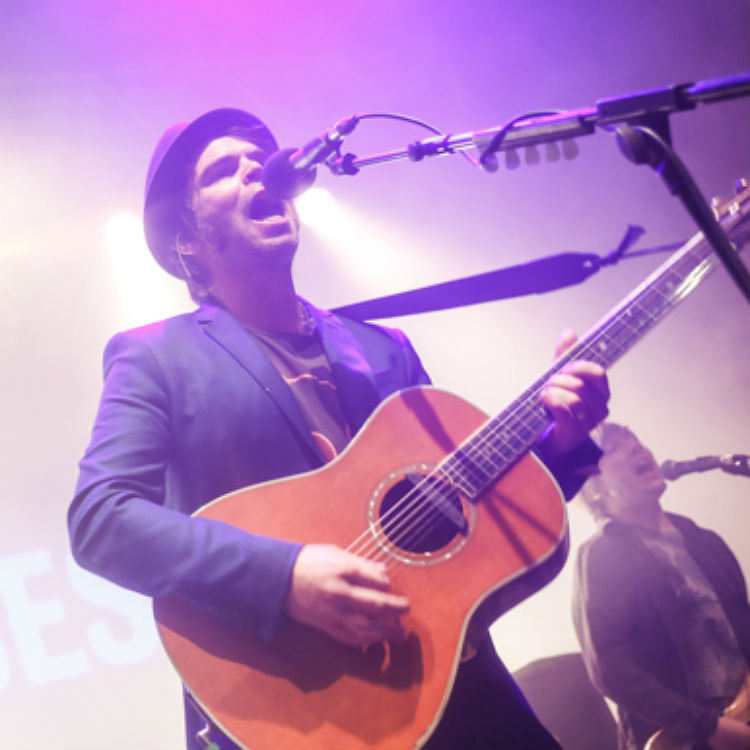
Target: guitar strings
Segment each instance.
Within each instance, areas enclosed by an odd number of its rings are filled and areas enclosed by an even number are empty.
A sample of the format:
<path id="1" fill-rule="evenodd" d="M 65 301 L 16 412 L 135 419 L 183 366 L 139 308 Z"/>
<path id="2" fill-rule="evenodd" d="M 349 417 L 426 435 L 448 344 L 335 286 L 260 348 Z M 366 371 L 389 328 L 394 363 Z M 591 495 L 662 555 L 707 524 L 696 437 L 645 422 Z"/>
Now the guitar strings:
<path id="1" fill-rule="evenodd" d="M 458 468 L 450 468 L 450 462 L 454 455 L 448 457 L 432 472 L 422 479 L 403 500 L 411 504 L 406 514 L 400 512 L 400 517 L 388 518 L 386 523 L 381 525 L 385 533 L 396 546 L 412 548 L 421 543 L 446 519 L 451 523 L 450 513 L 445 511 L 445 507 L 453 508 L 456 513 L 461 513 L 461 520 L 467 522 L 461 510 L 461 496 L 474 497 L 502 473 L 505 466 L 493 464 L 493 471 L 489 475 L 485 469 L 474 468 L 474 486 L 468 492 L 452 479 L 458 472 Z M 488 429 L 485 424 L 478 436 L 466 441 L 456 453 L 462 452 L 471 465 L 478 467 L 475 457 L 487 454 L 482 449 L 491 444 L 490 436 L 500 431 L 496 423 Z M 382 549 L 382 533 L 379 539 L 377 535 L 371 540 L 380 543 Z M 537 431 L 524 442 L 530 444 Z M 459 500 L 455 505 L 453 498 Z M 508 429 L 506 423 L 502 429 Z"/>
<path id="2" fill-rule="evenodd" d="M 413 545 L 423 541 L 447 515 L 441 509 L 452 493 L 465 494 L 450 478 L 450 474 L 442 469 L 451 457 L 449 455 L 434 469 L 426 475 L 388 510 L 379 520 L 379 529 L 370 526 L 347 547 L 348 551 L 374 561 L 383 560 L 394 563 L 392 554 L 388 548 L 388 541 L 396 546 Z M 453 455 L 461 451 L 472 461 L 472 455 L 488 455 L 479 449 L 488 447 L 497 450 L 491 438 L 508 429 L 513 419 L 528 427 L 517 415 L 533 401 L 535 407 L 544 384 L 533 385 L 528 398 L 515 405 L 508 413 L 503 421 L 487 429 L 488 422 L 480 428 L 475 435 L 466 440 Z M 583 339 L 556 364 L 558 369 L 575 356 L 579 356 L 592 342 Z M 598 339 L 604 338 L 619 321 L 610 318 L 600 329 Z M 503 472 L 503 467 L 485 483 L 486 487 Z M 426 505 L 420 499 L 431 505 L 427 512 L 419 512 Z M 591 358 L 597 360 L 601 353 L 594 350 Z M 543 430 L 534 430 L 536 437 Z M 478 486 L 477 494 L 484 488 Z M 416 531 L 417 537 L 409 538 Z M 544 376 L 545 384 L 549 373 Z"/>
<path id="3" fill-rule="evenodd" d="M 349 545 L 348 550 L 367 558 L 378 553 L 384 557 L 390 554 L 384 547 L 384 538 L 397 544 L 406 532 L 411 533 L 415 524 L 424 520 L 424 515 L 420 520 L 418 505 L 415 501 L 418 497 L 435 500 L 438 510 L 431 514 L 433 520 L 446 516 L 439 507 L 449 494 L 456 491 L 461 494 L 461 487 L 450 481 L 450 468 L 447 472 L 444 467 L 452 457 L 448 455 L 434 470 L 429 473 L 380 518 L 380 532 L 371 526 Z M 466 440 L 452 456 L 461 451 L 468 457 L 488 455 L 480 449 L 490 447 L 497 451 L 491 439 L 504 431 L 514 433 L 518 439 L 519 434 L 510 428 L 513 421 L 529 428 L 524 420 L 518 418 L 518 414 L 526 404 L 533 400 L 536 408 L 539 394 L 547 379 L 541 379 L 529 389 L 529 397 L 522 403 L 516 403 L 506 415 L 504 421 L 491 420 L 476 431 L 474 435 Z M 506 467 L 501 466 L 483 480 L 481 486 L 474 489 L 474 496 L 499 476 Z M 534 428 L 533 433 L 524 438 L 520 449 L 514 449 L 517 456 L 522 450 L 526 450 L 543 428 Z M 423 540 L 426 535 L 431 532 L 438 520 L 431 523 L 423 523 L 418 541 Z M 561 359 L 557 364 L 561 366 L 567 360 Z M 572 350 L 567 354 L 571 357 L 577 352 Z M 440 481 L 443 476 L 447 477 L 447 482 Z M 428 488 L 437 485 L 438 490 Z M 473 460 L 474 465 L 478 465 L 479 461 Z"/>
<path id="4" fill-rule="evenodd" d="M 346 549 L 367 559 L 392 558 L 392 554 L 388 548 L 388 540 L 397 546 L 418 526 L 416 539 L 408 540 L 413 544 L 423 540 L 446 515 L 440 507 L 450 494 L 457 492 L 461 496 L 461 488 L 450 480 L 450 474 L 442 469 L 452 456 L 448 456 L 434 470 L 429 473 L 380 518 L 380 531 L 370 526 Z M 465 441 L 453 455 L 461 451 L 470 459 L 475 455 L 486 455 L 480 449 L 490 447 L 497 451 L 491 439 L 504 431 L 513 433 L 518 437 L 518 433 L 510 428 L 514 420 L 524 426 L 529 427 L 518 415 L 531 402 L 535 403 L 531 411 L 539 405 L 538 397 L 548 377 L 548 373 L 530 388 L 528 397 L 522 402 L 514 404 L 503 421 L 492 420 L 478 429 L 476 433 Z M 543 428 L 534 427 L 533 434 L 522 440 L 522 449 L 514 449 L 517 455 L 527 449 Z M 506 467 L 496 468 L 494 475 L 487 477 L 482 486 L 475 488 L 475 495 L 495 480 Z M 577 355 L 586 342 L 582 341 L 556 364 L 560 367 L 570 358 Z M 421 496 L 429 502 L 434 501 L 432 510 L 421 514 L 418 501 Z M 446 476 L 448 481 L 442 483 L 441 476 Z M 430 490 L 430 485 L 438 487 Z"/>
<path id="5" fill-rule="evenodd" d="M 450 474 L 442 469 L 452 456 L 447 456 L 434 470 L 429 473 L 380 518 L 380 530 L 369 526 L 346 550 L 372 560 L 392 558 L 392 553 L 388 548 L 388 541 L 397 546 L 402 542 L 406 533 L 412 533 L 416 524 L 421 524 L 417 529 L 418 537 L 412 543 L 423 541 L 445 515 L 439 508 L 452 492 L 457 492 L 461 496 L 461 488 L 450 481 Z M 539 404 L 538 397 L 549 376 L 548 372 L 528 389 L 527 396 L 523 401 L 514 403 L 502 421 L 498 422 L 498 418 L 486 423 L 464 442 L 454 454 L 462 452 L 471 459 L 472 455 L 488 455 L 478 449 L 490 447 L 497 451 L 491 439 L 504 431 L 514 433 L 516 437 L 521 437 L 510 427 L 514 422 L 528 428 L 528 424 L 517 415 L 533 401 L 532 413 Z M 533 443 L 533 439 L 543 430 L 543 426 L 534 426 L 533 432 L 521 441 L 521 447 L 514 448 L 515 453 L 514 460 Z M 586 343 L 583 339 L 555 364 L 558 368 L 580 353 Z M 417 497 L 435 500 L 433 512 L 420 515 Z M 480 487 L 475 488 L 474 495 L 478 494 L 501 474 L 507 466 L 497 468 L 493 475 L 487 477 Z M 442 482 L 440 477 L 448 475 L 448 482 Z M 429 490 L 429 485 L 437 485 L 438 490 Z"/>
<path id="6" fill-rule="evenodd" d="M 424 485 L 440 471 L 441 474 L 450 476 L 449 472 L 441 471 L 441 465 L 437 470 L 432 472 L 409 493 L 403 498 L 402 502 L 414 502 L 414 493 L 429 500 L 439 500 L 435 504 L 437 508 L 434 512 L 420 515 L 417 504 L 413 503 L 413 510 L 406 517 L 411 525 L 398 529 L 395 522 L 399 518 L 389 519 L 390 525 L 381 523 L 381 527 L 392 532 L 390 538 L 396 546 L 403 545 L 405 541 L 414 544 L 424 539 L 434 528 L 444 515 L 439 509 L 442 500 L 449 499 L 450 494 L 458 489 L 453 481 L 447 486 L 439 481 L 437 492 L 424 489 Z M 529 400 L 537 400 L 542 387 L 533 391 L 532 398 L 517 406 L 507 416 L 505 421 L 494 426 L 490 430 L 486 430 L 487 437 L 483 436 L 467 449 L 472 440 L 467 440 L 459 449 L 472 461 L 472 455 L 487 455 L 476 448 L 493 447 L 493 443 L 489 438 L 508 428 L 512 418 L 518 418 L 518 413 Z M 606 322 L 598 332 L 598 341 L 606 337 L 618 323 L 624 323 L 625 327 L 637 333 L 627 322 L 614 319 Z M 417 530 L 418 537 L 410 540 L 407 535 L 413 532 L 415 524 L 420 524 Z M 379 546 L 382 557 L 388 554 L 381 542 Z M 494 477 L 488 477 L 488 485 L 503 469 L 498 469 Z M 378 533 L 374 532 L 371 541 L 378 543 Z M 593 352 L 590 359 L 598 360 L 598 352 Z M 582 341 L 579 349 L 585 348 L 588 342 Z M 574 355 L 579 356 L 580 351 L 576 351 Z M 527 425 L 522 419 L 521 424 Z M 535 431 L 538 435 L 541 430 Z M 383 535 L 389 537 L 387 533 Z"/>
<path id="7" fill-rule="evenodd" d="M 484 475 L 480 485 L 467 492 L 451 480 L 451 471 L 456 475 L 457 469 L 445 469 L 451 458 L 460 451 L 477 467 L 475 456 L 488 456 L 481 449 L 494 446 L 491 438 L 504 430 L 508 430 L 513 417 L 524 426 L 529 427 L 522 419 L 518 420 L 518 414 L 524 404 L 518 404 L 506 416 L 505 421 L 497 424 L 486 423 L 453 454 L 447 457 L 434 469 L 426 475 L 388 510 L 379 520 L 379 530 L 371 526 L 349 545 L 348 550 L 365 558 L 374 560 L 393 557 L 388 548 L 388 541 L 397 546 L 415 545 L 424 541 L 440 522 L 451 516 L 442 509 L 448 505 L 454 509 L 451 497 L 464 495 L 475 496 L 499 476 L 506 466 L 493 466 L 494 470 L 490 476 L 482 469 Z M 539 433 L 539 429 L 535 429 L 524 441 L 524 451 Z M 542 387 L 538 387 L 533 393 L 532 398 L 537 400 Z"/>
<path id="8" fill-rule="evenodd" d="M 388 541 L 397 546 L 416 530 L 417 538 L 407 540 L 413 545 L 423 540 L 439 522 L 450 516 L 440 508 L 445 507 L 454 493 L 461 497 L 461 487 L 450 480 L 450 469 L 444 469 L 452 457 L 461 452 L 471 460 L 473 455 L 488 458 L 479 448 L 490 447 L 497 451 L 490 438 L 508 429 L 511 419 L 517 416 L 522 407 L 532 401 L 536 403 L 544 383 L 536 383 L 529 389 L 527 398 L 513 406 L 503 422 L 492 425 L 492 420 L 481 427 L 474 436 L 467 439 L 452 456 L 448 456 L 390 508 L 379 520 L 380 531 L 370 525 L 347 549 L 368 559 L 382 558 L 392 562 L 394 557 L 388 548 Z M 630 346 L 620 347 L 616 342 L 616 335 L 607 342 L 602 341 L 619 325 L 640 336 L 642 331 L 620 318 L 621 307 L 615 308 L 597 330 L 591 332 L 555 363 L 554 372 L 588 348 L 590 352 L 589 358 L 596 361 L 601 357 L 605 365 L 604 349 L 613 344 L 624 351 Z M 647 293 L 655 291 L 666 301 L 673 301 L 673 288 L 665 296 L 655 283 L 637 291 L 626 303 L 639 307 L 654 321 L 668 310 L 663 308 L 653 315 L 637 302 L 643 302 Z M 665 278 L 671 272 L 677 273 L 676 263 L 688 256 L 696 254 L 699 248 L 691 248 L 679 258 L 671 258 L 665 272 L 657 275 L 657 280 Z M 495 467 L 496 471 L 483 485 L 476 488 L 475 495 L 480 492 L 502 473 L 503 468 Z M 600 350 L 591 349 L 595 341 L 606 345 Z M 429 510 L 422 513 L 426 502 Z M 691 258 L 692 266 L 697 258 Z M 521 418 L 520 423 L 528 427 Z M 480 462 L 472 461 L 477 467 Z M 542 431 L 535 431 L 535 437 Z M 543 378 L 549 377 L 549 371 Z"/>
<path id="9" fill-rule="evenodd" d="M 445 457 L 437 467 L 429 473 L 380 518 L 380 531 L 370 526 L 348 546 L 346 549 L 367 559 L 393 558 L 388 546 L 389 539 L 397 547 L 405 532 L 411 533 L 416 523 L 420 524 L 418 541 L 422 541 L 445 514 L 439 509 L 427 516 L 420 517 L 416 497 L 425 497 L 428 501 L 435 500 L 438 507 L 449 495 L 445 493 L 457 492 L 461 495 L 461 488 L 450 481 L 450 474 L 442 469 L 452 456 L 461 451 L 471 459 L 472 455 L 488 455 L 480 449 L 488 448 L 498 452 L 492 440 L 505 431 L 520 437 L 511 427 L 514 423 L 529 427 L 518 415 L 532 403 L 531 416 L 539 405 L 539 396 L 550 374 L 581 353 L 588 342 L 584 338 L 562 356 L 547 373 L 528 389 L 525 400 L 514 402 L 503 421 L 498 421 L 499 417 L 484 424 L 450 456 Z M 521 446 L 514 448 L 509 444 L 515 454 L 513 460 L 529 447 L 550 421 L 546 417 L 544 425 L 536 426 L 527 437 L 521 439 Z M 480 487 L 475 488 L 474 495 L 478 494 L 501 474 L 510 463 L 495 470 L 493 475 L 487 477 Z M 424 489 L 427 484 L 438 485 L 439 491 Z M 440 481 L 442 475 L 448 475 L 447 485 Z M 476 466 L 480 462 L 472 461 Z M 424 524 L 425 518 L 430 522 Z"/>
<path id="10" fill-rule="evenodd" d="M 456 523 L 443 508 L 450 507 L 465 520 L 460 508 L 460 498 L 457 509 L 452 499 L 459 496 L 454 485 L 442 480 L 436 470 L 422 479 L 398 504 L 402 506 L 395 518 L 388 518 L 388 522 L 370 536 L 365 545 L 357 554 L 365 553 L 369 541 L 370 547 L 378 543 L 378 550 L 383 554 L 387 554 L 383 547 L 383 539 L 403 548 L 412 548 L 422 542 L 442 522 Z M 437 479 L 437 486 L 431 480 Z"/>

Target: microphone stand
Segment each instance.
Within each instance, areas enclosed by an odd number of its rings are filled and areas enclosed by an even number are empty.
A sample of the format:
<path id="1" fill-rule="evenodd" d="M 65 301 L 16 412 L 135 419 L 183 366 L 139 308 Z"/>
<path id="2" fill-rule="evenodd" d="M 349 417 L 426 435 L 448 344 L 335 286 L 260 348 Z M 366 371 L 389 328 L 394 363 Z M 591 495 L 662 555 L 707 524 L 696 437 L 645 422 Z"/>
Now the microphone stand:
<path id="1" fill-rule="evenodd" d="M 750 274 L 739 258 L 685 166 L 671 147 L 668 115 L 672 112 L 693 109 L 699 103 L 710 103 L 750 95 L 750 72 L 729 77 L 682 84 L 600 100 L 593 107 L 554 114 L 524 115 L 502 126 L 454 135 L 441 135 L 414 142 L 403 149 L 361 157 L 350 154 L 332 156 L 325 163 L 335 175 L 355 175 L 364 167 L 405 159 L 419 161 L 426 157 L 443 156 L 471 148 L 481 150 L 480 165 L 489 172 L 497 169 L 496 152 L 555 142 L 595 133 L 597 126 L 616 133 L 619 146 L 624 155 L 636 164 L 647 164 L 663 177 L 671 194 L 677 195 L 714 249 L 745 297 L 750 301 Z"/>

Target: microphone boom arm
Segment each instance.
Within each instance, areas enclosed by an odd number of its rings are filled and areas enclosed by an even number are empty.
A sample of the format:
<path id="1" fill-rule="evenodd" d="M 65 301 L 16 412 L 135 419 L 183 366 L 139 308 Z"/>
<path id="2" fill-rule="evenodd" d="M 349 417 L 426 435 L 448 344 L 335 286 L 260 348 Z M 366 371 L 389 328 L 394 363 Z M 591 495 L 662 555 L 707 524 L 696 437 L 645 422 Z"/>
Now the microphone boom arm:
<path id="1" fill-rule="evenodd" d="M 401 149 L 360 157 L 349 154 L 329 159 L 326 164 L 334 175 L 353 175 L 365 167 L 406 159 L 417 161 L 429 156 L 443 156 L 471 148 L 478 148 L 481 152 L 506 128 L 506 133 L 495 146 L 495 150 L 507 150 L 594 134 L 597 125 L 607 127 L 619 122 L 627 123 L 640 120 L 649 115 L 665 115 L 671 112 L 693 109 L 700 102 L 708 103 L 750 95 L 750 72 L 729 77 L 682 84 L 600 100 L 592 107 L 554 114 L 519 119 L 510 126 L 506 125 L 454 135 L 440 135 L 417 141 Z"/>
<path id="2" fill-rule="evenodd" d="M 733 247 L 721 229 L 687 169 L 671 147 L 668 116 L 671 112 L 692 109 L 700 102 L 712 102 L 750 95 L 750 73 L 743 73 L 731 77 L 678 85 L 598 101 L 595 107 L 556 114 L 523 115 L 499 127 L 456 135 L 440 135 L 412 143 L 404 149 L 359 158 L 351 154 L 333 154 L 324 162 L 334 174 L 356 175 L 363 167 L 407 158 L 417 162 L 428 156 L 440 156 L 475 147 L 482 153 L 478 164 L 491 173 L 497 170 L 496 152 L 593 134 L 597 125 L 617 132 L 619 145 L 624 155 L 636 164 L 647 164 L 664 177 L 671 194 L 678 196 L 709 242 L 746 299 L 750 302 L 750 273 L 736 256 Z"/>

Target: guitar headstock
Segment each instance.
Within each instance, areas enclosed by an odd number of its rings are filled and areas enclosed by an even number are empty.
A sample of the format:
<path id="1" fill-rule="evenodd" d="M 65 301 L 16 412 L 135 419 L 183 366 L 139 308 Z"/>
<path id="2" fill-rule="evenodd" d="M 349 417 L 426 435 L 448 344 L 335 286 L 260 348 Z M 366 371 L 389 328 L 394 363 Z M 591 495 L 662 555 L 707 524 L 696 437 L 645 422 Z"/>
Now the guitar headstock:
<path id="1" fill-rule="evenodd" d="M 729 238 L 738 249 L 750 239 L 750 227 L 747 220 L 750 212 L 750 187 L 746 178 L 741 178 L 735 181 L 735 197 L 725 200 L 714 198 L 712 202 L 712 207 L 715 217 L 725 230 Z"/>

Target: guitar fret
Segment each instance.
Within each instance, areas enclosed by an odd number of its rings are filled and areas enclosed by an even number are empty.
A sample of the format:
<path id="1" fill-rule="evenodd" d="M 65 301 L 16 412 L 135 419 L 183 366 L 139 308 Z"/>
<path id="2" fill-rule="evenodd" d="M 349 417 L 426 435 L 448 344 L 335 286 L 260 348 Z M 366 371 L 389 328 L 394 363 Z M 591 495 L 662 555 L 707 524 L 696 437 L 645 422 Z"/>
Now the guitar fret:
<path id="1" fill-rule="evenodd" d="M 487 482 L 493 475 L 487 472 L 485 468 L 477 461 L 474 455 L 470 455 L 466 449 L 460 449 L 454 453 L 454 457 L 458 460 L 462 468 L 469 471 L 469 475 L 474 486 L 480 486 Z"/>
<path id="2" fill-rule="evenodd" d="M 660 294 L 653 292 L 649 296 L 649 298 L 645 300 L 651 320 L 651 324 L 658 322 L 666 311 L 669 305 L 667 300 Z"/>
<path id="3" fill-rule="evenodd" d="M 518 420 L 526 430 L 528 434 L 536 435 L 538 431 L 538 416 L 533 409 L 527 411 L 525 415 L 522 411 L 518 416 Z"/>
<path id="4" fill-rule="evenodd" d="M 443 475 L 447 477 L 451 485 L 457 489 L 462 494 L 470 499 L 474 499 L 484 484 L 472 482 L 472 478 L 465 473 L 465 467 L 450 469 L 444 467 L 440 467 Z"/>
<path id="5" fill-rule="evenodd" d="M 503 428 L 499 434 L 506 444 L 511 447 L 514 451 L 521 451 L 525 446 L 525 441 L 522 436 L 513 430 L 513 425 L 507 421 L 503 426 Z"/>
<path id="6" fill-rule="evenodd" d="M 647 304 L 640 304 L 639 302 L 635 302 L 635 306 L 641 314 L 637 319 L 639 326 L 639 332 L 641 335 L 656 322 L 656 318 L 652 311 Z M 643 301 L 647 303 L 647 299 Z"/>
<path id="7" fill-rule="evenodd" d="M 490 441 L 482 440 L 484 441 L 475 441 L 472 446 L 472 448 L 475 452 L 479 453 L 483 460 L 490 464 L 496 471 L 500 468 L 496 461 L 498 451 L 496 446 Z"/>
<path id="8" fill-rule="evenodd" d="M 614 322 L 611 328 L 613 334 L 623 351 L 627 351 L 634 342 L 638 340 L 638 336 L 634 329 L 630 327 L 627 323 L 621 319 Z"/>
<path id="9" fill-rule="evenodd" d="M 632 307 L 620 315 L 607 322 L 585 351 L 585 357 L 606 367 L 610 365 L 649 329 L 667 311 L 668 306 L 665 302 L 663 295 L 659 294 L 656 298 L 652 294 L 650 300 L 645 294 L 641 300 L 634 300 Z"/>
<path id="10" fill-rule="evenodd" d="M 492 452 L 493 445 L 485 443 L 473 443 L 470 448 L 471 452 L 471 458 L 474 462 L 488 478 L 495 477 L 501 468 L 496 461 L 496 452 Z"/>
<path id="11" fill-rule="evenodd" d="M 672 275 L 671 273 L 659 286 L 655 287 L 655 289 L 668 303 L 672 300 L 674 289 L 679 285 L 676 283 L 672 283 L 671 278 L 668 277 Z"/>
<path id="12" fill-rule="evenodd" d="M 647 323 L 647 319 L 644 321 L 643 315 L 639 315 L 640 310 L 637 309 L 637 303 L 634 303 L 634 306 L 628 312 L 623 322 L 636 334 L 639 339 L 640 333 Z"/>
<path id="13" fill-rule="evenodd" d="M 521 452 L 525 450 L 528 446 L 538 435 L 538 429 L 532 428 L 528 425 L 522 422 L 519 425 L 519 416 L 514 414 L 513 417 L 516 421 L 512 421 L 511 417 L 507 417 L 502 423 L 497 424 L 497 427 L 491 430 L 491 440 L 493 445 L 506 449 L 507 453 L 504 457 L 506 461 L 511 460 L 515 460 Z"/>
<path id="14" fill-rule="evenodd" d="M 475 497 L 480 491 L 495 479 L 532 444 L 550 421 L 542 405 L 537 403 L 534 407 L 512 413 L 503 420 L 493 420 L 477 435 L 470 439 L 447 459 L 441 467 L 441 471 L 450 479 L 451 483 L 471 498 Z"/>
<path id="15" fill-rule="evenodd" d="M 620 354 L 624 352 L 624 348 L 620 346 L 615 338 L 603 332 L 596 342 L 596 349 L 592 349 L 590 354 L 586 354 L 598 363 L 606 367 L 610 365 Z"/>

